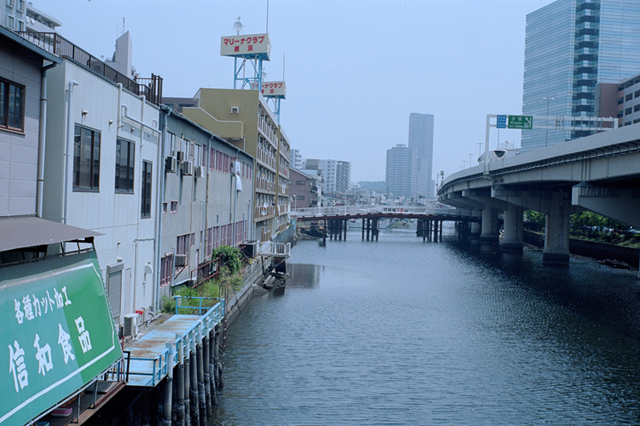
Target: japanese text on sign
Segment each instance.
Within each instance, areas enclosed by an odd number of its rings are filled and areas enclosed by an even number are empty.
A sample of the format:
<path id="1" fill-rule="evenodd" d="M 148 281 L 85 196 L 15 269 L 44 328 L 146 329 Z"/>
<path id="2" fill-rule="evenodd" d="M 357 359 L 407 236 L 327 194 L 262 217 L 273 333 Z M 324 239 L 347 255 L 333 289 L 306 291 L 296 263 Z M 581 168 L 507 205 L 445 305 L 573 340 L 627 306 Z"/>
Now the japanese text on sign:
<path id="1" fill-rule="evenodd" d="M 227 36 L 221 38 L 221 56 L 242 56 L 255 57 L 262 56 L 269 61 L 270 45 L 268 34 L 257 34 L 255 35 L 247 35 Z"/>

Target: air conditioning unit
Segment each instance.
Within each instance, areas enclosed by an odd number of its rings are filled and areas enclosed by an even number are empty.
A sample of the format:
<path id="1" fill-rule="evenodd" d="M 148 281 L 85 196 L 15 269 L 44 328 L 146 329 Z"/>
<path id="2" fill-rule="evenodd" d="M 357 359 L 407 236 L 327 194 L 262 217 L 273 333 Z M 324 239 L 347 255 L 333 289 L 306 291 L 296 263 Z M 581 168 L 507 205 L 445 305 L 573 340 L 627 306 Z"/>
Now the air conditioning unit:
<path id="1" fill-rule="evenodd" d="M 185 267 L 187 262 L 187 255 L 183 254 L 176 254 L 174 258 L 175 266 L 176 267 Z"/>
<path id="2" fill-rule="evenodd" d="M 204 178 L 205 176 L 205 168 L 201 166 L 195 166 L 194 169 L 195 178 Z"/>
<path id="3" fill-rule="evenodd" d="M 238 114 L 239 112 L 239 107 L 237 106 L 233 106 L 230 108 L 230 112 L 233 114 Z"/>
<path id="4" fill-rule="evenodd" d="M 175 173 L 177 169 L 177 161 L 176 157 L 170 156 L 169 155 L 166 159 L 165 168 L 166 168 L 166 172 Z"/>
<path id="5" fill-rule="evenodd" d="M 193 162 L 189 161 L 184 161 L 182 164 L 182 173 L 183 175 L 192 176 L 193 174 L 194 169 L 193 166 Z"/>
<path id="6" fill-rule="evenodd" d="M 136 312 L 132 314 L 128 314 L 124 316 L 124 335 L 127 336 L 136 337 L 138 333 L 138 327 L 137 320 L 139 316 Z"/>
<path id="7" fill-rule="evenodd" d="M 183 151 L 177 151 L 176 153 L 177 161 L 180 162 L 184 161 L 185 157 L 184 159 L 185 156 Z"/>

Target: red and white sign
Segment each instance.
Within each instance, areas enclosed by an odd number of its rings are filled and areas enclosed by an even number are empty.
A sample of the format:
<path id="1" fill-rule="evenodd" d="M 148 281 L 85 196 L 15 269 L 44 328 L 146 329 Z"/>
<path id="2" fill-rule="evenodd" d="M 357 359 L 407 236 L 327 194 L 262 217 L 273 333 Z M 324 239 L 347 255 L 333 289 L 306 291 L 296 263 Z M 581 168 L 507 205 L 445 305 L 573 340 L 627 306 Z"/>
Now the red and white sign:
<path id="1" fill-rule="evenodd" d="M 256 34 L 254 35 L 246 35 L 226 36 L 221 38 L 221 56 L 244 57 L 254 57 L 263 56 L 263 59 L 269 60 L 269 58 L 271 47 L 268 34 Z"/>
<path id="2" fill-rule="evenodd" d="M 284 99 L 286 96 L 286 83 L 283 81 L 279 81 L 275 82 L 262 82 L 262 88 L 261 92 L 264 97 L 275 97 Z M 257 90 L 257 83 L 252 81 L 251 85 L 252 89 Z"/>

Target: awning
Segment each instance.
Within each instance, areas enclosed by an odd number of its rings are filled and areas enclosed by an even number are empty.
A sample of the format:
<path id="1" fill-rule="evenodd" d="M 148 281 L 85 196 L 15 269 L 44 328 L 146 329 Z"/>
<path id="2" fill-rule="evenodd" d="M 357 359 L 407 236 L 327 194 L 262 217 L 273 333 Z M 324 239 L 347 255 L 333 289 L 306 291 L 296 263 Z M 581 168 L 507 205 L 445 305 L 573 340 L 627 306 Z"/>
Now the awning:
<path id="1" fill-rule="evenodd" d="M 60 243 L 70 241 L 83 240 L 89 237 L 99 236 L 104 234 L 94 231 L 87 230 L 47 220 L 34 216 L 18 216 L 14 217 L 0 217 L 0 252 L 15 249 Z"/>

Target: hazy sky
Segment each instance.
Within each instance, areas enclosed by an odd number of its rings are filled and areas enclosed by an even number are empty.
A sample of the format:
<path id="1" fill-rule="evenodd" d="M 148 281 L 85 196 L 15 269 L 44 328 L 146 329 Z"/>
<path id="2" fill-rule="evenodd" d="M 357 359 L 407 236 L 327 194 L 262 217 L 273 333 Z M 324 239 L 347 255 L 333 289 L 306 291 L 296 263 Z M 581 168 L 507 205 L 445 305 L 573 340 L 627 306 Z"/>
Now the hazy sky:
<path id="1" fill-rule="evenodd" d="M 282 80 L 283 58 L 286 54 L 287 99 L 282 101 L 281 122 L 292 144 L 306 158 L 346 160 L 352 162 L 352 181 L 385 179 L 386 150 L 398 144 L 407 144 L 409 115 L 412 111 L 435 115 L 434 174 L 444 171 L 446 175 L 460 170 L 461 166 L 477 159 L 480 142 L 484 142 L 486 113 L 520 114 L 522 105 L 523 56 L 526 14 L 548 4 L 552 0 L 269 0 L 268 29 L 272 45 L 272 60 L 266 64 L 267 80 Z M 130 31 L 133 43 L 133 64 L 143 77 L 159 73 L 164 79 L 164 96 L 192 97 L 200 87 L 233 88 L 233 58 L 220 57 L 220 37 L 234 34 L 233 24 L 240 15 L 244 28 L 241 34 L 264 33 L 267 25 L 267 0 L 31 0 L 36 8 L 60 20 L 59 33 L 94 55 L 109 57 L 113 54 L 116 39 L 124 29 Z M 520 131 L 502 130 L 499 140 L 520 143 Z M 492 147 L 499 142 L 495 128 L 491 135 Z"/>

